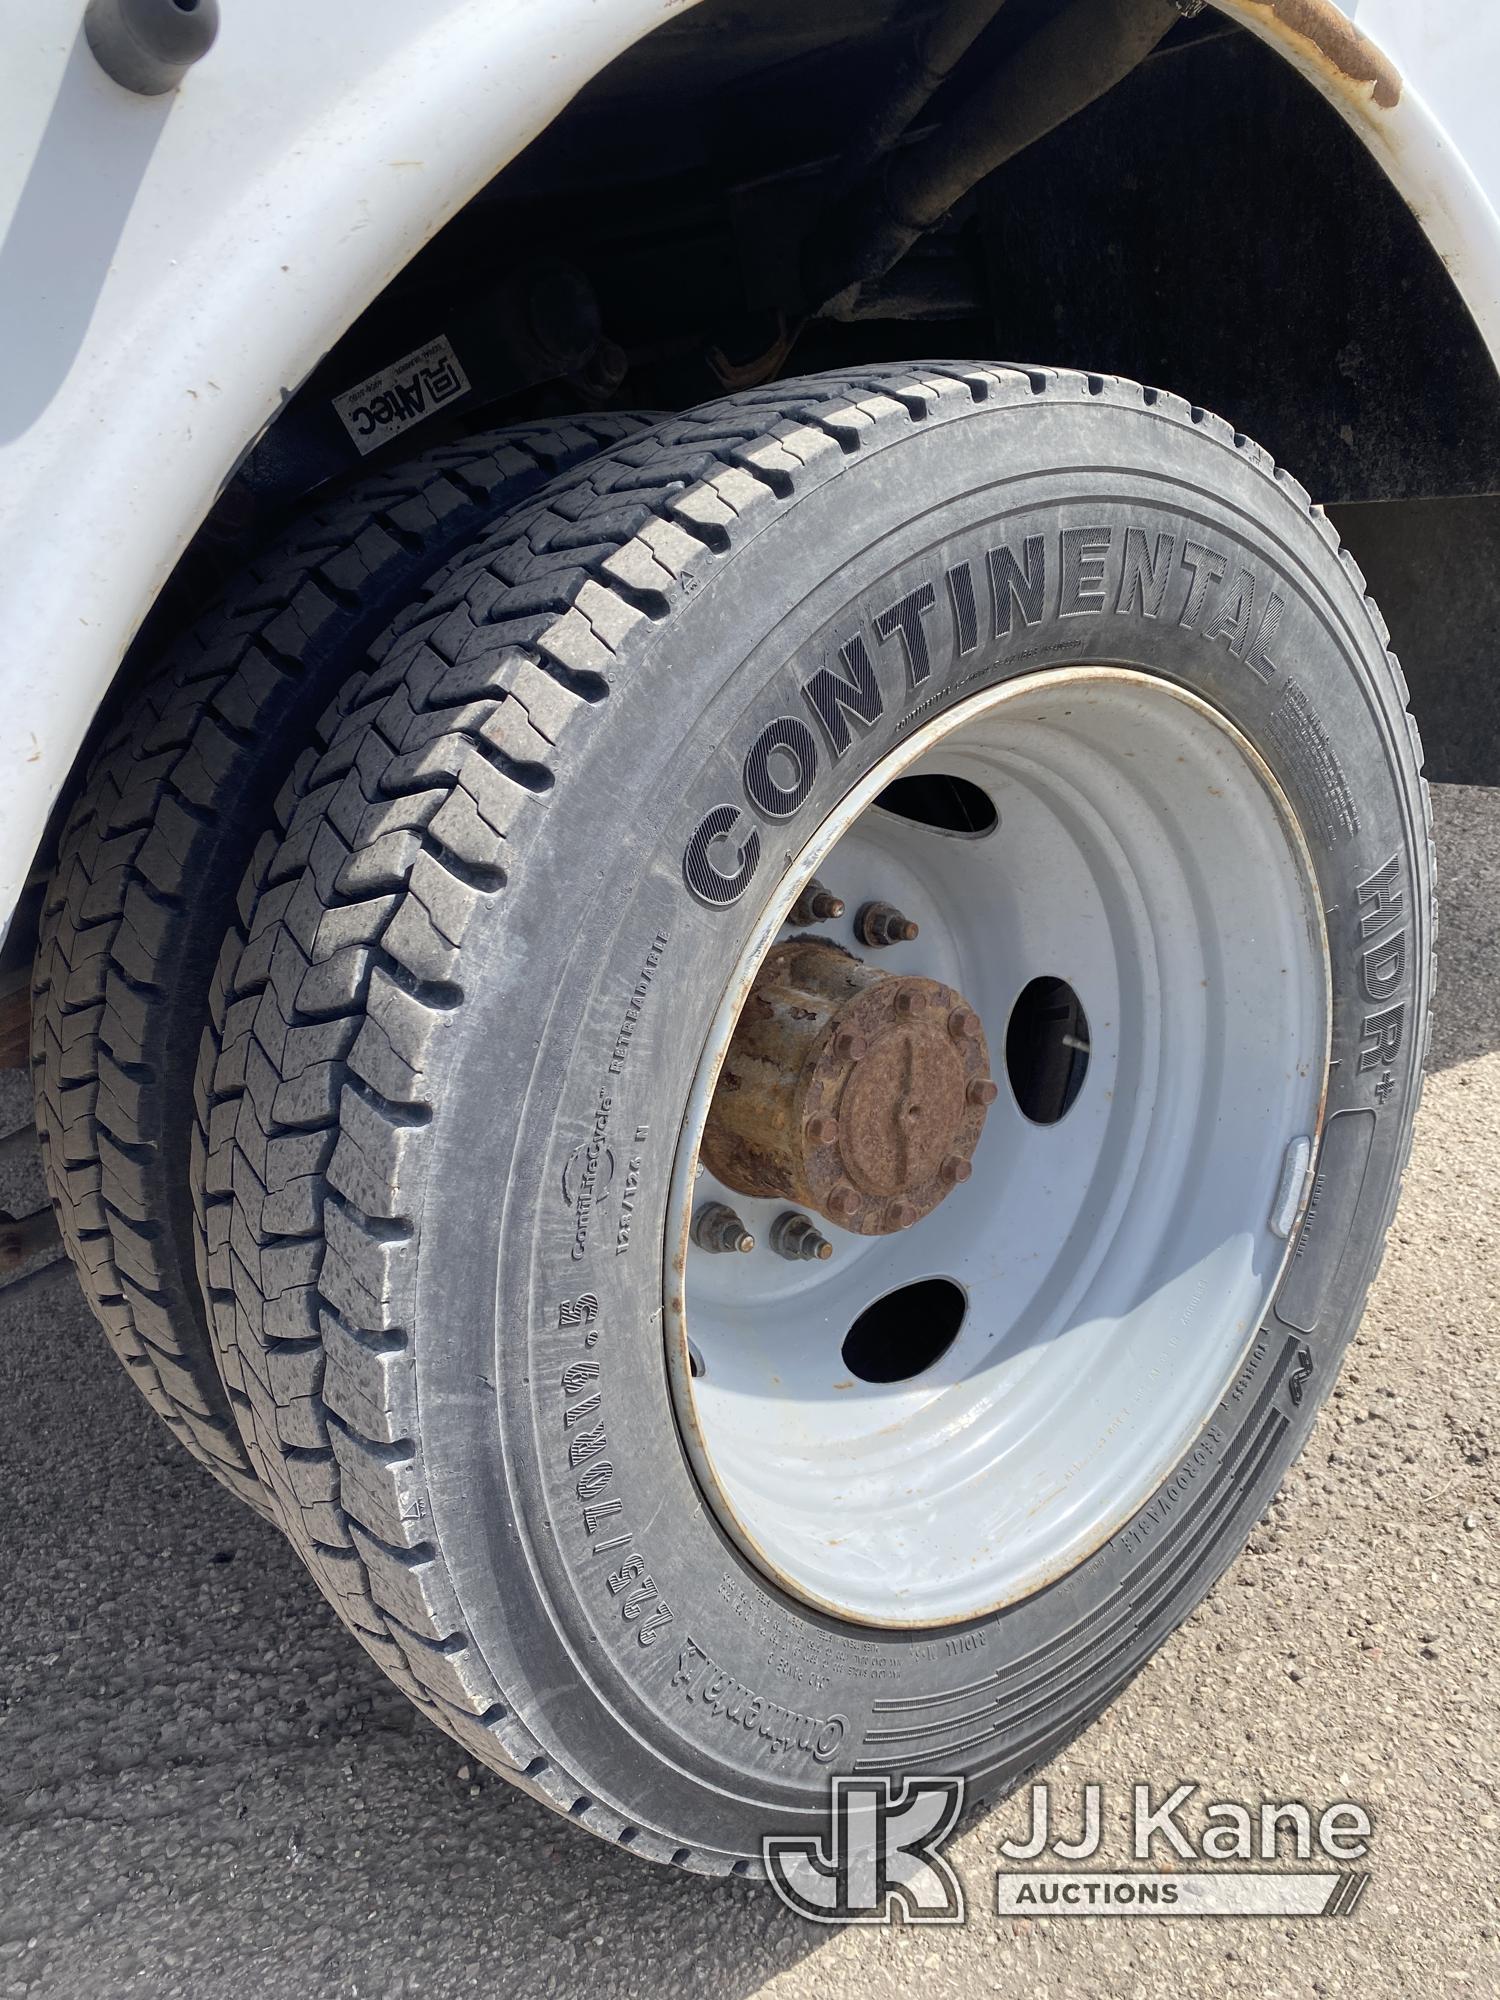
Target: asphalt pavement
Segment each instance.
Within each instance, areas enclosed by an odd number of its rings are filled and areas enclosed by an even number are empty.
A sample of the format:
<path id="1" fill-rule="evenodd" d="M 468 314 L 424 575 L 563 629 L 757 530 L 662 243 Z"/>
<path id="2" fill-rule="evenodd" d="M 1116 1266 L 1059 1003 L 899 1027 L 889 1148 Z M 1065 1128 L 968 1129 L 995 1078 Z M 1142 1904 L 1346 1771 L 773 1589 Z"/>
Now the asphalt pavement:
<path id="1" fill-rule="evenodd" d="M 410 1710 L 330 1615 L 287 1547 L 186 1460 L 121 1377 L 65 1269 L 0 1297 L 0 1485 L 8 1517 L 0 1553 L 0 1996 L 152 1996 L 152 2000 L 324 2000 L 324 1996 L 667 1996 L 667 2000 L 960 1995 L 1494 1995 L 1499 1993 L 1500 1565 L 1500 790 L 1437 792 L 1443 909 L 1437 1031 L 1407 1189 L 1359 1337 L 1309 1448 L 1239 1564 L 1127 1692 L 1048 1772 L 1054 1808 L 1074 1816 L 1085 1783 L 1103 1785 L 1106 1839 L 1096 1866 L 1129 1861 L 1120 1818 L 1134 1784 L 1201 1786 L 1190 1810 L 1209 1800 L 1360 1801 L 1373 1817 L 1368 1890 L 1349 1918 L 1196 1920 L 995 1915 L 996 1847 L 1030 1818 L 1022 1799 L 1000 1806 L 952 1844 L 970 1913 L 962 1927 L 821 1929 L 789 1914 L 767 1889 L 681 1877 L 605 1845 L 481 1772 Z M 0 1206 L 34 1205 L 41 1175 L 29 1162 L 0 1177 Z M 25 1115 L 25 1079 L 0 1075 L 0 1132 Z"/>

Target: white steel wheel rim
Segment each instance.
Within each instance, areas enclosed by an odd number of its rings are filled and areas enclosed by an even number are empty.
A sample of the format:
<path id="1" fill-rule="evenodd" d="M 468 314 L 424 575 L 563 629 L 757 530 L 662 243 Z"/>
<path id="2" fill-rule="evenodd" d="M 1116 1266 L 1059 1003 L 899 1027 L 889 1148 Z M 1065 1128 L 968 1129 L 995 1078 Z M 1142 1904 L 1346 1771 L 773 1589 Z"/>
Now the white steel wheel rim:
<path id="1" fill-rule="evenodd" d="M 1312 862 L 1289 804 L 1255 750 L 1223 716 L 1183 689 L 1135 670 L 1083 667 L 1017 679 L 954 707 L 881 762 L 826 820 L 780 882 L 723 994 L 698 1069 L 675 1162 L 664 1313 L 668 1364 L 681 1433 L 703 1491 L 723 1528 L 782 1591 L 859 1624 L 903 1628 L 956 1624 L 1025 1596 L 1071 1570 L 1129 1519 L 1194 1447 L 1245 1359 L 1277 1284 L 1303 1203 L 1322 1118 L 1331 1016 L 1326 936 Z M 771 1224 L 787 1206 L 723 1189 L 699 1162 L 705 1118 L 745 992 L 813 873 L 847 903 L 845 918 L 816 930 L 894 973 L 923 973 L 957 988 L 982 1017 L 998 1090 L 966 1182 L 912 1229 L 862 1238 L 813 1217 L 835 1248 L 827 1263 L 783 1261 L 770 1247 Z M 1073 1104 L 1054 1124 L 1023 1115 L 1006 1071 L 1006 1027 L 1017 996 L 1036 977 L 1065 979 L 1087 1016 L 1088 1064 Z M 878 1383 L 853 1378 L 842 1354 L 847 1333 L 866 1306 L 924 1278 L 959 1286 L 964 1318 L 949 1346 L 910 1379 Z M 980 837 L 911 824 L 873 803 L 896 776 L 931 772 L 968 779 L 992 799 L 999 825 Z M 713 1198 L 731 1205 L 757 1239 L 750 1255 L 711 1255 L 690 1240 L 694 1211 Z M 879 897 L 919 919 L 918 940 L 870 953 L 852 941 L 852 913 Z M 919 1359 L 932 1331 L 912 1323 Z"/>

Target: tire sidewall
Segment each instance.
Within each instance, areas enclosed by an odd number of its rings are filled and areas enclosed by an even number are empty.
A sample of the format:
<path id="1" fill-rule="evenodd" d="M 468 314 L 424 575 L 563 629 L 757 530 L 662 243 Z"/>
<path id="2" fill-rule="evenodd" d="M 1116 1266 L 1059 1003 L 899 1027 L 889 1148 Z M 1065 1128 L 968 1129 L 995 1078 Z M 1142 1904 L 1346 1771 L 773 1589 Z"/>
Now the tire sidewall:
<path id="1" fill-rule="evenodd" d="M 518 831 L 506 888 L 477 908 L 464 945 L 464 995 L 438 1038 L 412 1312 L 421 1447 L 434 1535 L 468 1629 L 502 1687 L 538 1690 L 517 1712 L 541 1745 L 625 1817 L 706 1849 L 753 1855 L 762 1837 L 823 1815 L 831 1775 L 883 1763 L 965 1773 L 974 1794 L 1014 1782 L 1127 1680 L 1233 1555 L 1303 1440 L 1358 1315 L 1389 1216 L 1415 1104 L 1426 959 L 1427 856 L 1416 767 L 1395 680 L 1357 580 L 1298 489 L 1191 419 L 1080 393 L 892 426 L 889 442 L 820 460 L 722 556 L 707 550 L 678 577 L 667 617 L 642 618 L 625 639 L 608 698 L 576 716 L 557 744 L 555 784 Z M 1225 713 L 1263 755 L 1291 801 L 1314 859 L 1327 920 L 1335 1005 L 1325 1133 L 1341 1132 L 1337 1186 L 1316 1194 L 1282 1293 L 1297 1281 L 1295 1309 L 1270 1313 L 1195 1446 L 1152 1499 L 1094 1555 L 1054 1585 L 990 1617 L 935 1633 L 871 1632 L 824 1617 L 781 1595 L 730 1545 L 702 1500 L 678 1434 L 662 1348 L 669 1193 L 683 1110 L 723 986 L 790 861 L 848 789 L 919 724 L 1002 680 L 1086 661 L 1136 667 L 1184 685 Z M 745 757 L 777 717 L 812 721 L 802 687 L 858 634 L 876 668 L 884 711 L 836 757 L 826 732 L 806 798 L 784 817 L 758 815 L 746 797 Z M 1203 637 L 1221 585 L 1212 580 L 1191 627 L 1183 618 L 1193 575 L 1175 560 L 1161 606 L 1117 609 L 1119 564 L 1130 527 L 1224 555 L 1224 584 L 1248 571 L 1252 605 L 1239 632 Z M 706 813 L 727 802 L 759 833 L 761 858 L 746 893 L 718 908 L 691 893 L 683 857 Z M 984 551 L 1041 537 L 1048 575 L 1041 615 L 992 638 Z M 964 1729 L 888 1752 L 868 1732 L 912 1701 L 967 1690 Z M 874 637 L 878 613 L 930 582 L 929 674 L 915 687 L 899 643 Z M 1058 575 L 1066 531 L 1109 529 L 1102 604 Z M 944 575 L 968 562 L 981 620 L 976 648 L 960 658 Z M 1405 946 L 1398 981 L 1371 965 L 1361 923 L 1396 909 Z M 1257 664 L 1246 659 L 1273 593 L 1283 605 Z M 1376 879 L 1402 904 L 1370 902 Z"/>

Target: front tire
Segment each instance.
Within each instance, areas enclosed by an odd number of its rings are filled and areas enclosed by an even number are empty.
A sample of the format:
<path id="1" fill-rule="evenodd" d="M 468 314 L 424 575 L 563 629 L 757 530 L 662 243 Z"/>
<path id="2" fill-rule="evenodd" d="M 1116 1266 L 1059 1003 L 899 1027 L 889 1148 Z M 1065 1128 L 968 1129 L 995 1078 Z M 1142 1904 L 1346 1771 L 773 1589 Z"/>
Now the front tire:
<path id="1" fill-rule="evenodd" d="M 1432 948 L 1431 857 L 1418 745 L 1383 627 L 1325 517 L 1252 443 L 1179 400 L 1106 378 L 938 365 L 785 383 L 706 407 L 604 457 L 485 540 L 349 699 L 262 880 L 215 1070 L 222 1112 L 207 1169 L 239 1260 L 218 1328 L 244 1365 L 254 1457 L 289 1533 L 339 1612 L 436 1721 L 539 1797 L 641 1852 L 712 1872 L 756 1873 L 764 1837 L 818 1830 L 834 1773 L 878 1769 L 959 1774 L 984 1798 L 1033 1769 L 1127 1682 L 1237 1553 L 1304 1440 L 1358 1318 L 1395 1204 L 1419 1088 Z M 1084 761 L 1115 774 L 1096 799 L 1059 808 L 1080 853 L 1101 852 L 1128 791 L 1184 832 L 1178 874 L 1203 888 L 1202 976 L 1257 981 L 1254 1017 L 1280 1020 L 1280 982 L 1308 975 L 1278 1067 L 1242 1011 L 1173 1101 L 1207 1093 L 1222 1113 L 1178 1122 L 1174 1188 L 1236 1187 L 1240 1326 L 1214 1319 L 1221 1276 L 1126 1300 L 1145 1326 L 1171 1312 L 1131 1406 L 1165 1405 L 1172 1371 L 1201 1376 L 1152 1488 L 1088 1518 L 1045 1576 L 1014 1563 L 987 1598 L 884 1594 L 875 1563 L 840 1597 L 767 1550 L 720 1482 L 693 1403 L 694 1167 L 681 1151 L 726 990 L 764 958 L 826 828 L 884 761 L 977 702 L 1033 701 L 1026 723 L 1063 743 L 1080 672 L 1195 715 L 1207 756 L 1264 776 L 1296 865 L 1259 903 L 1245 874 L 1271 847 L 1202 838 L 1221 788 L 1185 735 L 1176 761 L 1130 776 L 1129 700 Z M 1169 963 L 1162 925 L 1139 896 L 1138 927 L 1100 917 L 1098 964 Z M 979 1382 L 1027 1346 L 1025 1324 L 970 1351 L 957 1380 Z M 1083 991 L 1099 1027 L 1156 1049 L 1165 1012 L 1112 1013 Z M 1045 1063 L 1004 1070 L 1017 1102 L 1068 1097 Z M 830 1543 L 863 1531 L 855 1476 L 820 1525 Z M 747 1254 L 739 1341 L 774 1339 L 752 1277 Z M 965 1201 L 1005 1179 L 993 1135 L 976 1149 Z M 997 1079 L 1010 1023 L 984 1019 Z M 1236 1073 L 1256 1065 L 1267 1092 L 1236 1097 Z M 926 1212 L 897 1240 L 936 1242 Z M 1153 1239 L 1171 1257 L 1170 1204 Z M 1182 1256 L 1207 1254 L 1183 1220 Z"/>

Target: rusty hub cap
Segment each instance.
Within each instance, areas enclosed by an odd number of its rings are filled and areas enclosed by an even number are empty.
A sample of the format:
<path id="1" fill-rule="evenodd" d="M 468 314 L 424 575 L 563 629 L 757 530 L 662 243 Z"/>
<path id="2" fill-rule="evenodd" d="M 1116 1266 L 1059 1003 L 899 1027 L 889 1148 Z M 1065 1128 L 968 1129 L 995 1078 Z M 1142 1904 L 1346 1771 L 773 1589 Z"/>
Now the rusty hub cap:
<path id="1" fill-rule="evenodd" d="M 931 978 L 883 973 L 843 950 L 818 940 L 796 939 L 773 948 L 764 961 L 739 1020 L 711 1106 L 703 1142 L 703 1162 L 722 1183 L 741 1194 L 791 1201 L 858 1235 L 892 1234 L 919 1221 L 967 1178 L 992 1097 L 987 1047 L 979 1017 L 953 989 Z"/>

